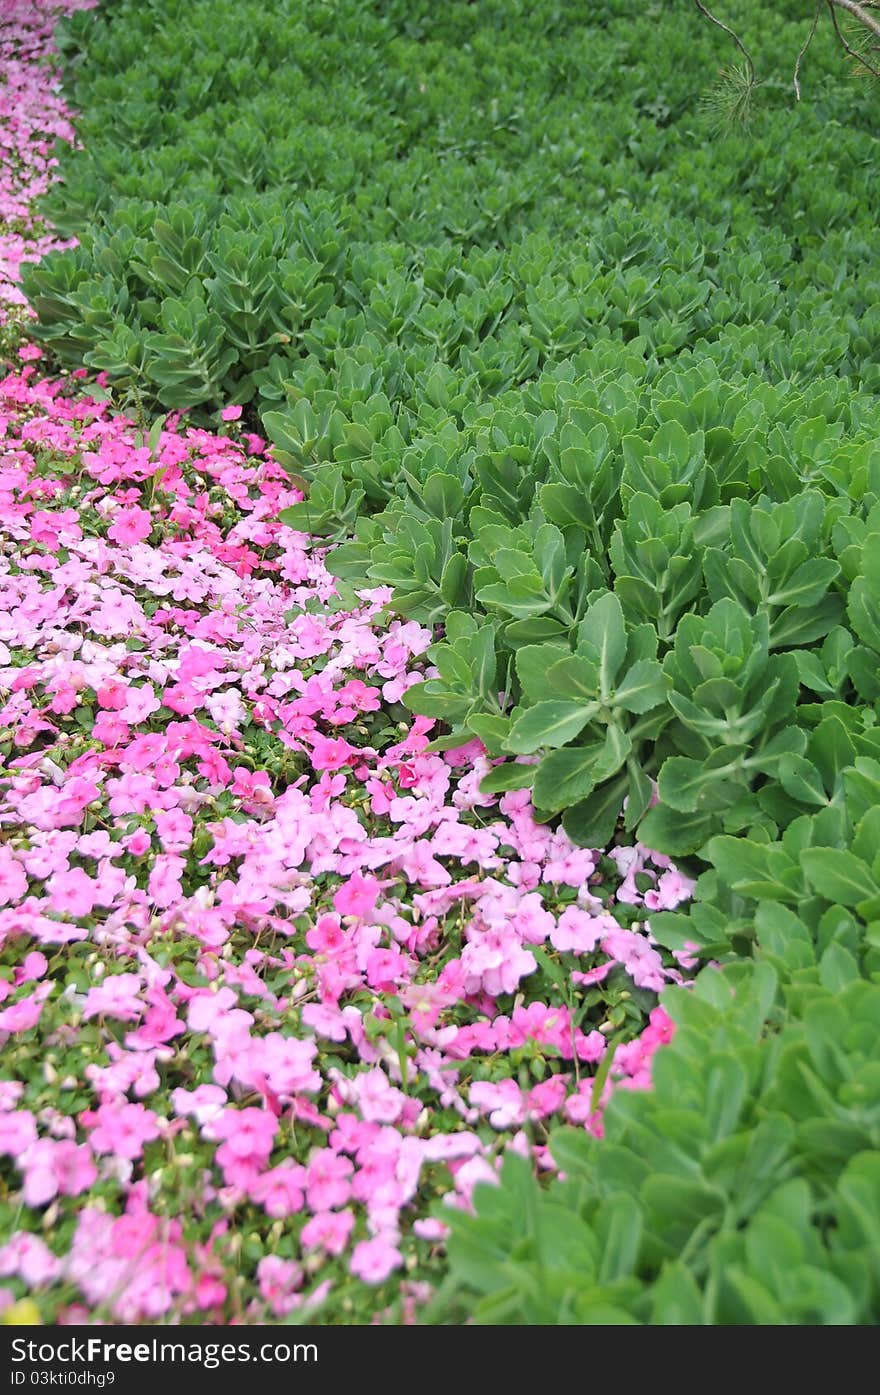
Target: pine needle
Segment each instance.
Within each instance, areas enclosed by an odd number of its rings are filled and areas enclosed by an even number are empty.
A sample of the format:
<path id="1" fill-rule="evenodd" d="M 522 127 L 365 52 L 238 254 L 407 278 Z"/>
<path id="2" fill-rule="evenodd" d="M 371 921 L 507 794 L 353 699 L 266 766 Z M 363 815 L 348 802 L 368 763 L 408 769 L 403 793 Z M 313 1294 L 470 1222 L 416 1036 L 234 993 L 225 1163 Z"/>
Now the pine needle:
<path id="1" fill-rule="evenodd" d="M 743 64 L 732 64 L 721 71 L 717 83 L 705 93 L 701 101 L 701 107 L 711 129 L 718 135 L 732 129 L 744 129 L 749 125 L 753 114 L 753 95 L 757 84 L 751 71 Z"/>

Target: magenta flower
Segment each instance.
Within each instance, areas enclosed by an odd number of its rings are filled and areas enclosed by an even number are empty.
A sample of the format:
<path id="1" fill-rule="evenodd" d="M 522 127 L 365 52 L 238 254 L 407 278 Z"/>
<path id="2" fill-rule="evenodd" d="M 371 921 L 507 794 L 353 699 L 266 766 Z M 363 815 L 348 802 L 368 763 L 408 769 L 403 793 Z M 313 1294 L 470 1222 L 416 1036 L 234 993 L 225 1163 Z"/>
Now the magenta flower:
<path id="1" fill-rule="evenodd" d="M 152 530 L 152 519 L 148 510 L 138 507 L 128 507 L 118 511 L 108 531 L 108 536 L 115 542 L 122 546 L 130 546 L 149 537 Z"/>

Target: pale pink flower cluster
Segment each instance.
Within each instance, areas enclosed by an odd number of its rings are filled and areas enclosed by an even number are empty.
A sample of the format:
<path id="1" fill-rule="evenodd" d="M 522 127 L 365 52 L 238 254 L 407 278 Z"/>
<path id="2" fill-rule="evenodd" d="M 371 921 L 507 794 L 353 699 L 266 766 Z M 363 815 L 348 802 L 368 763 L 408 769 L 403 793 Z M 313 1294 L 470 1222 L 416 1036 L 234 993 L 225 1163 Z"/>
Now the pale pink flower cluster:
<path id="1" fill-rule="evenodd" d="M 57 76 L 46 63 L 54 51 L 52 32 L 57 16 L 92 7 L 96 0 L 4 0 L 0 10 L 0 230 L 0 324 L 5 318 L 9 304 L 28 309 L 18 284 L 23 261 L 37 261 L 50 251 L 76 244 L 60 240 L 34 215 L 33 202 L 49 188 L 57 162 L 52 150 L 57 139 L 72 143 L 75 136 L 68 111 L 58 92 Z"/>

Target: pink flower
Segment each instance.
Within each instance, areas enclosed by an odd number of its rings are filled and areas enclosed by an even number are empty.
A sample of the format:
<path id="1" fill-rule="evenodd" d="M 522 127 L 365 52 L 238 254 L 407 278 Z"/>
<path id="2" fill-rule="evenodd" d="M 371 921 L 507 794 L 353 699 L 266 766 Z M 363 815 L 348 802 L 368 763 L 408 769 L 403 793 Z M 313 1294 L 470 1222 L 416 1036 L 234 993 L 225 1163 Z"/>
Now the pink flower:
<path id="1" fill-rule="evenodd" d="M 0 844 L 0 906 L 19 903 L 27 894 L 28 883 L 27 876 L 21 864 L 5 845 Z"/>
<path id="2" fill-rule="evenodd" d="M 339 1255 L 348 1243 L 355 1224 L 354 1214 L 348 1209 L 340 1211 L 317 1212 L 303 1227 L 300 1236 L 301 1244 L 307 1248 L 320 1248 L 330 1255 L 335 1256 Z"/>
<path id="3" fill-rule="evenodd" d="M 646 891 L 644 898 L 645 905 L 651 910 L 671 910 L 692 896 L 695 888 L 695 882 L 675 869 L 670 869 L 662 874 L 655 889 Z"/>
<path id="4" fill-rule="evenodd" d="M 318 1149 L 312 1156 L 306 1169 L 306 1197 L 310 1211 L 319 1212 L 345 1206 L 351 1194 L 350 1177 L 353 1170 L 351 1160 L 335 1153 L 331 1148 Z"/>
<path id="5" fill-rule="evenodd" d="M 88 1020 L 92 1017 L 102 1015 L 130 1022 L 136 1021 L 144 1011 L 145 1005 L 140 996 L 144 985 L 139 975 L 127 973 L 108 977 L 100 984 L 89 989 L 83 1008 L 83 1021 Z"/>
<path id="6" fill-rule="evenodd" d="M 326 915 L 319 918 L 315 925 L 306 935 L 306 944 L 318 954 L 333 954 L 348 947 L 349 941 L 338 920 L 334 917 Z"/>
<path id="7" fill-rule="evenodd" d="M 643 1046 L 651 1051 L 661 1045 L 667 1044 L 673 1039 L 675 1032 L 675 1024 L 663 1008 L 659 1006 L 650 1011 L 649 1026 L 644 1029 L 640 1039 Z"/>
<path id="8" fill-rule="evenodd" d="M 16 985 L 39 980 L 45 975 L 48 969 L 48 961 L 43 953 L 39 951 L 32 951 L 26 955 L 22 964 L 15 974 L 15 980 Z"/>
<path id="9" fill-rule="evenodd" d="M 343 1042 L 347 1035 L 347 1026 L 341 1012 L 337 1009 L 320 1004 L 312 1003 L 303 1007 L 301 1016 L 303 1024 L 319 1035 L 336 1042 Z"/>
<path id="10" fill-rule="evenodd" d="M 343 886 L 338 889 L 334 895 L 333 902 L 335 910 L 342 916 L 349 915 L 363 918 L 369 916 L 375 907 L 380 887 L 378 881 L 370 875 L 364 876 L 355 871 Z"/>
<path id="11" fill-rule="evenodd" d="M 98 1176 L 90 1148 L 87 1144 L 78 1145 L 70 1140 L 39 1139 L 20 1157 L 19 1164 L 25 1174 L 23 1196 L 28 1205 L 38 1207 L 46 1204 L 59 1195 L 76 1196 L 89 1189 Z"/>
<path id="12" fill-rule="evenodd" d="M 331 770 L 337 770 L 349 763 L 351 757 L 357 754 L 356 748 L 352 746 L 343 738 L 327 738 L 316 734 L 311 738 L 312 744 L 311 764 L 316 771 Z"/>
<path id="13" fill-rule="evenodd" d="M 450 1228 L 444 1222 L 434 1218 L 426 1218 L 415 1221 L 413 1225 L 413 1231 L 420 1238 L 432 1243 L 441 1243 L 448 1237 Z"/>
<path id="14" fill-rule="evenodd" d="M 185 865 L 184 857 L 174 854 L 166 853 L 157 856 L 149 878 L 148 887 L 149 896 L 153 903 L 161 908 L 167 908 L 181 898 L 181 878 Z"/>
<path id="15" fill-rule="evenodd" d="M 277 1131 L 277 1122 L 273 1114 L 266 1110 L 254 1107 L 240 1108 L 229 1107 L 223 1109 L 222 1113 L 207 1120 L 202 1127 L 204 1136 L 222 1143 L 217 1153 L 218 1161 L 224 1166 L 224 1160 L 250 1162 L 262 1167 L 271 1153 Z"/>
<path id="16" fill-rule="evenodd" d="M 360 1242 L 354 1249 L 350 1264 L 350 1272 L 367 1284 L 376 1285 L 383 1283 L 403 1262 L 403 1257 L 399 1249 L 387 1239 L 380 1236 L 374 1239 Z"/>
<path id="17" fill-rule="evenodd" d="M 170 1095 L 172 1107 L 177 1114 L 193 1116 L 200 1126 L 220 1113 L 227 1100 L 226 1091 L 216 1085 L 202 1084 L 191 1090 L 180 1088 L 173 1090 Z"/>
<path id="18" fill-rule="evenodd" d="M 156 1115 L 141 1103 L 104 1103 L 96 1111 L 84 1113 L 81 1117 L 83 1124 L 91 1129 L 90 1142 L 92 1149 L 98 1154 L 111 1154 L 131 1160 L 137 1160 L 142 1154 L 145 1144 L 160 1137 L 159 1122 Z"/>
<path id="19" fill-rule="evenodd" d="M 665 985 L 667 976 L 659 953 L 651 945 L 646 937 L 635 932 L 618 928 L 603 937 L 602 946 L 606 953 L 623 965 L 637 986 L 659 992 Z"/>
<path id="20" fill-rule="evenodd" d="M 40 1288 L 57 1280 L 62 1274 L 62 1264 L 40 1237 L 29 1232 L 19 1231 L 0 1249 L 0 1277 L 19 1277 L 29 1289 Z"/>
<path id="21" fill-rule="evenodd" d="M 121 508 L 115 515 L 113 524 L 108 530 L 108 536 L 115 542 L 123 546 L 129 546 L 148 538 L 152 530 L 152 519 L 148 510 L 138 507 Z"/>
<path id="22" fill-rule="evenodd" d="M 304 1202 L 304 1186 L 306 1175 L 306 1169 L 288 1159 L 280 1165 L 262 1174 L 250 1188 L 250 1196 L 255 1202 L 262 1204 L 268 1215 L 277 1218 L 285 1218 L 301 1210 Z"/>
<path id="23" fill-rule="evenodd" d="M 592 916 L 577 907 L 569 906 L 563 911 L 556 925 L 550 932 L 550 942 L 556 950 L 580 954 L 592 953 L 607 928 L 616 928 L 616 924 L 610 916 Z"/>
<path id="24" fill-rule="evenodd" d="M 242 414 L 242 407 L 239 405 L 233 405 L 231 404 L 224 407 L 221 411 L 220 415 L 222 421 L 227 422 L 239 420 Z"/>
<path id="25" fill-rule="evenodd" d="M 522 1122 L 525 1116 L 525 1105 L 519 1085 L 514 1080 L 508 1079 L 495 1084 L 487 1081 L 474 1081 L 470 1088 L 470 1100 L 473 1105 L 489 1116 L 489 1122 L 497 1129 L 507 1129 Z"/>
<path id="26" fill-rule="evenodd" d="M 40 999 L 33 995 L 0 1011 L 0 1032 L 21 1032 L 28 1031 L 37 1025 L 43 1012 L 44 1004 Z"/>
<path id="27" fill-rule="evenodd" d="M 258 1262 L 257 1273 L 260 1293 L 278 1318 L 285 1316 L 298 1307 L 301 1300 L 296 1292 L 302 1284 L 302 1270 L 295 1262 L 284 1260 L 276 1256 L 265 1256 Z"/>
<path id="28" fill-rule="evenodd" d="M 26 1110 L 0 1114 L 0 1152 L 16 1157 L 25 1152 L 37 1139 L 36 1123 L 31 1112 Z"/>
<path id="29" fill-rule="evenodd" d="M 142 857 L 152 847 L 150 835 L 143 829 L 136 829 L 134 833 L 130 834 L 122 840 L 122 844 L 133 857 Z"/>
<path id="30" fill-rule="evenodd" d="M 407 1096 L 401 1091 L 390 1084 L 383 1070 L 375 1068 L 357 1077 L 357 1096 L 361 1114 L 365 1120 L 391 1124 L 399 1120 L 407 1104 Z"/>
<path id="31" fill-rule="evenodd" d="M 54 874 L 49 880 L 48 887 L 52 908 L 59 913 L 79 917 L 90 915 L 95 905 L 95 884 L 83 869 L 76 867 L 68 871 Z"/>

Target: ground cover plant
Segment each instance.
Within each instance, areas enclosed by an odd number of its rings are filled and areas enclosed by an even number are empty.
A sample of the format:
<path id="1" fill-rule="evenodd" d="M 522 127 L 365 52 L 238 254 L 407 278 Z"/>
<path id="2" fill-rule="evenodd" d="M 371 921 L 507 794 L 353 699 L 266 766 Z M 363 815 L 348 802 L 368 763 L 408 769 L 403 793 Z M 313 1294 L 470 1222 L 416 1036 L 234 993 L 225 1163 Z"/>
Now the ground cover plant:
<path id="1" fill-rule="evenodd" d="M 706 137 L 704 86 L 726 39 L 684 7 L 552 4 L 261 6 L 126 0 L 72 18 L 59 37 L 79 140 L 47 197 L 49 135 L 70 138 L 66 110 L 48 95 L 46 6 L 20 5 L 3 52 L 7 82 L 32 92 L 34 129 L 11 125 L 4 340 L 16 364 L 1 387 L 5 424 L 4 699 L 2 1032 L 7 1033 L 0 1213 L 14 1236 L 0 1252 L 8 1312 L 181 1320 L 615 1322 L 867 1322 L 878 1316 L 879 1117 L 876 1109 L 880 602 L 880 420 L 877 403 L 876 92 L 842 84 L 833 33 L 809 47 L 809 102 L 768 85 L 758 125 Z M 800 9 L 736 4 L 730 15 L 752 48 L 790 49 Z M 41 353 L 96 385 L 37 376 Z"/>

